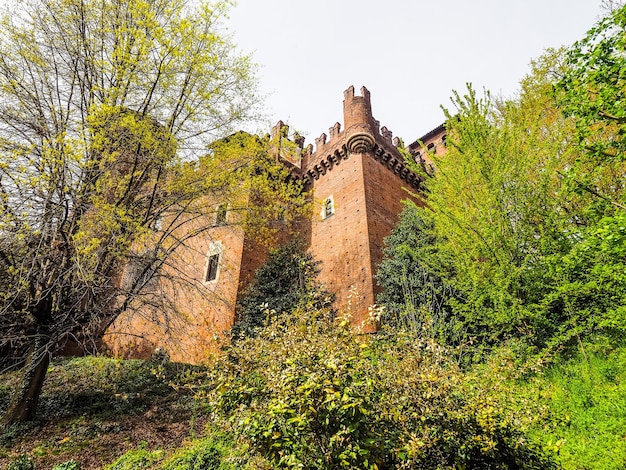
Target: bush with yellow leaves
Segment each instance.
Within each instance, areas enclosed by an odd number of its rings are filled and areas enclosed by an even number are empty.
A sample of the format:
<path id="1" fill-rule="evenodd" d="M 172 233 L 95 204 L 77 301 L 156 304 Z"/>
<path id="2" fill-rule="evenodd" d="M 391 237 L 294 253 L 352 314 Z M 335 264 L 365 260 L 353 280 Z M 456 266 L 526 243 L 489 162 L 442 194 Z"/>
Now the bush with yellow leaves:
<path id="1" fill-rule="evenodd" d="M 552 461 L 519 432 L 512 428 L 510 417 L 501 416 L 497 400 L 488 393 L 469 393 L 467 382 L 447 351 L 432 341 L 395 331 L 368 335 L 351 329 L 346 321 L 327 319 L 327 312 L 303 308 L 261 330 L 256 338 L 248 338 L 236 343 L 210 373 L 211 390 L 203 395 L 214 415 L 214 423 L 234 433 L 237 447 L 249 449 L 247 456 L 266 460 L 272 468 L 334 469 L 344 468 L 377 469 L 493 468 L 553 468 Z"/>

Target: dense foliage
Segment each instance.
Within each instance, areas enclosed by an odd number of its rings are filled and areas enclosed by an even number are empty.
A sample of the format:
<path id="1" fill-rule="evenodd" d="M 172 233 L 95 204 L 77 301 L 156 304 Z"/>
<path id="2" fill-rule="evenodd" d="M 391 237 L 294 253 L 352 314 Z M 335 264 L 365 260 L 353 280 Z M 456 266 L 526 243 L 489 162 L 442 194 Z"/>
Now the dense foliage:
<path id="1" fill-rule="evenodd" d="M 316 309 L 328 307 L 332 302 L 333 297 L 317 280 L 317 275 L 319 271 L 318 264 L 309 253 L 304 251 L 302 242 L 296 239 L 271 251 L 266 261 L 256 272 L 254 278 L 243 294 L 238 304 L 237 315 L 232 331 L 232 335 L 235 340 L 241 337 L 254 335 L 256 329 L 266 325 L 281 315 L 290 312 L 299 306 L 308 305 Z"/>
<path id="2" fill-rule="evenodd" d="M 309 307 L 291 315 L 282 322 L 276 322 L 259 331 L 258 336 L 241 341 L 228 350 L 229 356 L 218 362 L 207 380 L 215 388 L 205 396 L 216 421 L 231 430 L 239 445 L 248 447 L 267 462 L 266 468 L 296 468 L 319 469 L 354 468 L 372 469 L 417 468 L 551 468 L 552 464 L 521 434 L 516 431 L 511 416 L 501 415 L 488 390 L 465 390 L 461 373 L 446 351 L 430 340 L 421 340 L 412 335 L 397 334 L 369 336 L 351 330 L 346 319 L 335 322 L 319 321 L 312 315 L 325 315 Z"/>
<path id="3" fill-rule="evenodd" d="M 445 271 L 445 266 L 431 264 L 438 257 L 436 239 L 433 224 L 429 212 L 419 210 L 412 201 L 406 201 L 399 222 L 387 239 L 383 262 L 379 265 L 376 277 L 378 284 L 385 290 L 377 296 L 377 301 L 386 307 L 381 321 L 385 324 L 413 331 L 421 336 L 439 339 L 448 343 L 455 343 L 460 334 L 456 327 L 461 326 L 452 315 L 452 304 L 459 295 L 445 278 L 451 275 Z"/>
<path id="4" fill-rule="evenodd" d="M 615 160 L 624 160 L 626 152 L 626 107 L 624 103 L 626 96 L 626 6 L 617 8 L 595 25 L 584 38 L 574 44 L 567 52 L 567 71 L 557 84 L 560 107 L 568 114 L 575 117 L 577 135 L 582 148 L 599 163 Z"/>
<path id="5" fill-rule="evenodd" d="M 450 309 L 451 325 L 460 336 L 454 340 L 490 348 L 512 340 L 546 354 L 580 345 L 584 338 L 601 337 L 619 342 L 624 333 L 626 296 L 626 253 L 624 215 L 624 162 L 622 157 L 599 159 L 597 154 L 580 147 L 577 131 L 582 117 L 564 114 L 558 103 L 570 90 L 553 87 L 557 79 L 572 71 L 572 53 L 549 51 L 534 63 L 531 73 L 523 80 L 519 97 L 514 100 L 493 100 L 487 91 L 481 98 L 470 85 L 465 95 L 454 94 L 452 111 L 447 111 L 447 154 L 433 156 L 437 170 L 435 177 L 428 180 L 428 204 L 426 208 L 409 205 L 410 214 L 404 214 L 402 224 L 415 220 L 429 221 L 413 231 L 420 237 L 405 236 L 398 245 L 397 238 L 401 225 L 389 240 L 388 258 L 381 267 L 397 265 L 396 272 L 428 272 L 429 276 L 410 288 L 415 292 L 432 289 L 433 278 L 448 289 L 441 303 Z M 413 299 L 410 310 L 430 311 L 432 301 L 423 297 Z M 395 310 L 390 298 L 382 296 L 382 300 Z M 606 139 L 613 141 L 610 132 L 605 129 Z"/>
<path id="6" fill-rule="evenodd" d="M 206 391 L 214 387 L 216 375 L 225 379 L 231 375 L 207 374 L 206 368 L 156 361 L 125 361 L 88 357 L 55 362 L 51 368 L 38 422 L 13 428 L 0 436 L 0 466 L 13 464 L 15 468 L 68 468 L 72 469 L 101 468 L 129 469 L 143 468 L 162 469 L 213 468 L 222 470 L 275 468 L 266 458 L 250 449 L 248 440 L 240 433 L 237 439 L 232 427 L 247 409 L 245 403 L 231 413 L 207 414 Z M 403 334 L 394 340 L 390 337 L 375 339 L 356 336 L 351 339 L 366 344 L 370 363 L 364 370 L 372 372 L 374 365 L 393 366 L 412 363 L 398 350 L 419 351 L 419 364 L 429 364 L 423 378 L 415 371 L 399 370 L 389 388 L 401 387 L 406 393 L 421 380 L 415 402 L 431 404 L 424 411 L 436 409 L 436 403 L 447 403 L 441 395 L 456 390 L 448 400 L 453 403 L 465 403 L 468 413 L 478 408 L 482 420 L 496 419 L 503 426 L 513 426 L 518 436 L 527 435 L 524 443 L 536 442 L 564 468 L 587 468 L 620 469 L 626 457 L 626 444 L 623 439 L 623 430 L 626 425 L 626 353 L 623 347 L 607 352 L 587 343 L 585 352 L 555 362 L 547 368 L 535 364 L 534 373 L 521 364 L 515 352 L 505 348 L 481 366 L 462 372 L 455 365 L 455 350 L 448 350 Z M 330 377 L 344 384 L 342 390 L 352 393 L 344 373 L 364 368 L 365 357 L 350 358 L 346 356 Z M 0 378 L 0 406 L 5 406 L 17 379 L 16 374 L 3 374 Z M 249 353 L 274 354 L 269 338 L 258 338 L 246 346 Z M 346 344 L 348 331 L 340 329 L 337 333 L 324 332 L 325 342 L 340 334 L 340 346 Z M 243 379 L 244 371 L 259 372 L 244 367 L 231 386 L 237 387 L 250 382 Z M 322 357 L 318 357 L 320 370 L 329 373 Z M 305 361 L 298 356 L 298 363 L 312 367 L 313 360 Z M 432 385 L 432 397 L 425 396 L 427 383 Z M 437 379 L 429 374 L 441 369 L 444 374 Z M 193 392 L 199 392 L 200 402 L 190 399 Z M 382 371 L 380 377 L 391 377 L 394 372 Z M 299 335 L 312 332 L 306 328 Z M 322 351 L 332 351 L 329 344 Z M 385 351 L 396 356 L 387 358 Z M 289 377 L 295 373 L 291 365 Z M 273 334 L 283 334 L 274 328 Z M 292 331 L 287 338 L 295 338 Z"/>

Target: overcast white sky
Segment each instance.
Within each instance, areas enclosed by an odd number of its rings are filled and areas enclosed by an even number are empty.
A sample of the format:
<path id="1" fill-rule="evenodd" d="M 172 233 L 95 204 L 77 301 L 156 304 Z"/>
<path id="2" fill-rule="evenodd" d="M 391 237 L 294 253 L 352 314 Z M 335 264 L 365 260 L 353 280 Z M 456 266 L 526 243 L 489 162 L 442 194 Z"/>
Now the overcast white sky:
<path id="1" fill-rule="evenodd" d="M 266 110 L 272 124 L 280 118 L 303 133 L 309 143 L 339 120 L 343 124 L 342 108 L 343 92 L 350 84 L 358 90 L 364 85 L 370 90 L 374 117 L 408 144 L 444 121 L 440 105 L 448 105 L 452 90 L 463 91 L 468 81 L 477 89 L 486 88 L 497 95 L 514 96 L 520 80 L 529 70 L 529 62 L 547 48 L 568 45 L 581 38 L 601 15 L 600 0 L 268 0 L 238 0 L 227 24 L 241 50 L 252 53 L 255 60 L 261 67 L 261 91 L 267 95 Z"/>

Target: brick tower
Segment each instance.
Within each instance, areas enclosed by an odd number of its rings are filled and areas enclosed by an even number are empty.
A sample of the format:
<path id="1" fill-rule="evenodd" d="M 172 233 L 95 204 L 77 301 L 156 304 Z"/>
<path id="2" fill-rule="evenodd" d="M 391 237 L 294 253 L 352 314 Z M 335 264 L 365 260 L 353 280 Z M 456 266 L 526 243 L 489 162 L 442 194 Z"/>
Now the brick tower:
<path id="1" fill-rule="evenodd" d="M 381 261 L 385 237 L 391 233 L 402 209 L 402 200 L 413 197 L 420 187 L 420 177 L 408 169 L 389 130 L 379 125 L 372 114 L 369 90 L 363 87 L 359 96 L 351 85 L 343 94 L 344 131 L 338 122 L 329 129 L 329 136 L 323 134 L 315 140 L 316 145 L 303 148 L 303 138 L 295 137 L 302 158 L 283 160 L 294 176 L 303 179 L 305 190 L 312 195 L 315 209 L 310 219 L 302 221 L 301 234 L 314 258 L 321 262 L 319 278 L 336 297 L 335 308 L 350 313 L 354 326 L 365 325 L 365 330 L 373 331 L 377 326 L 368 321 L 368 307 L 374 304 L 378 289 L 375 278 L 377 267 Z M 216 208 L 214 214 L 195 222 L 198 226 L 209 227 L 207 231 L 189 240 L 187 246 L 177 251 L 174 261 L 178 272 L 184 272 L 190 284 L 196 283 L 206 295 L 201 295 L 193 288 L 168 289 L 163 293 L 180 314 L 169 318 L 158 311 L 142 310 L 120 316 L 109 330 L 105 342 L 114 355 L 146 357 L 158 346 L 170 351 L 172 359 L 188 362 L 203 362 L 211 352 L 219 350 L 223 333 L 232 327 L 237 301 L 257 269 L 266 258 L 266 251 L 250 240 L 239 226 L 236 212 L 229 211 L 227 201 L 206 201 L 202 202 Z M 445 130 L 440 126 L 409 147 L 414 159 L 425 162 L 420 153 L 425 147 L 440 141 Z M 278 138 L 289 130 L 280 122 L 272 129 L 273 137 Z"/>
<path id="2" fill-rule="evenodd" d="M 302 172 L 306 189 L 312 191 L 316 206 L 310 229 L 310 251 L 321 263 L 320 279 L 337 296 L 336 305 L 340 308 L 349 307 L 353 323 L 359 325 L 367 318 L 368 307 L 374 304 L 378 289 L 375 279 L 376 268 L 382 259 L 383 239 L 389 235 L 402 209 L 401 201 L 411 196 L 405 189 L 415 192 L 419 189 L 420 178 L 407 168 L 390 131 L 385 127 L 380 128 L 371 111 L 370 92 L 363 86 L 359 97 L 351 85 L 343 94 L 344 131 L 338 122 L 328 130 L 330 135 L 322 134 L 316 141 L 316 149 L 305 153 L 302 163 Z"/>

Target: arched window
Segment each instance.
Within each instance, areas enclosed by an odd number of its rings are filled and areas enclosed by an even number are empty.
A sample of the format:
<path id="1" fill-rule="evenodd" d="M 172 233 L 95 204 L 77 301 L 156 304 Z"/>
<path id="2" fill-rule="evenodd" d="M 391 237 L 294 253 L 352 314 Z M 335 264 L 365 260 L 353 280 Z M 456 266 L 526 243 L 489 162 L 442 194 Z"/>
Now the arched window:
<path id="1" fill-rule="evenodd" d="M 323 219 L 325 219 L 329 217 L 334 214 L 335 210 L 334 205 L 334 201 L 332 195 L 331 195 L 324 200 L 322 208 L 321 217 Z"/>

